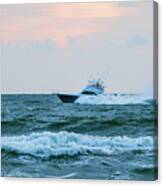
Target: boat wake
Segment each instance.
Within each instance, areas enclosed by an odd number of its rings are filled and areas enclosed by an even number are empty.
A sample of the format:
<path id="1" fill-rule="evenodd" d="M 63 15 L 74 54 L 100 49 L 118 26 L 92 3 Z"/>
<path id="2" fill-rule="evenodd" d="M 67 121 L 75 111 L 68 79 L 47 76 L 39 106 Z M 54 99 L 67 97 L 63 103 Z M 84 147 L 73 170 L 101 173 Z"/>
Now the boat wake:
<path id="1" fill-rule="evenodd" d="M 100 94 L 95 96 L 93 95 L 81 95 L 76 101 L 76 103 L 83 104 L 92 104 L 103 105 L 101 104 L 111 105 L 118 104 L 116 105 L 135 104 L 148 104 L 152 102 L 153 100 L 152 98 L 143 96 L 144 95 L 130 94 Z"/>
<path id="2" fill-rule="evenodd" d="M 140 137 L 136 138 L 132 138 L 125 136 L 105 137 L 86 135 L 63 131 L 63 132 L 56 133 L 48 132 L 32 133 L 28 135 L 15 136 L 9 137 L 2 137 L 2 150 L 3 150 L 9 153 L 13 153 L 25 155 L 30 155 L 35 157 L 44 158 L 64 156 L 86 155 L 90 154 L 95 155 L 109 155 L 123 153 L 127 151 L 133 151 L 137 150 L 142 151 L 153 151 L 153 138 L 150 136 Z"/>

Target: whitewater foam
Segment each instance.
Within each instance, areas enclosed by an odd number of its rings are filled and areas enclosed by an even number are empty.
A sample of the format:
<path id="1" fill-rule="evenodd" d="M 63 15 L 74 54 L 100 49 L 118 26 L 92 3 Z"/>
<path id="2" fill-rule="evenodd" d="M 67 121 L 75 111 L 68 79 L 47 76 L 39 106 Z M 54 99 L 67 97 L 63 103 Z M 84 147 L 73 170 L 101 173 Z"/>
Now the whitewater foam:
<path id="1" fill-rule="evenodd" d="M 147 104 L 149 103 L 148 100 L 152 100 L 152 98 L 143 96 L 144 95 L 134 94 L 101 94 L 96 96 L 92 95 L 81 95 L 76 101 L 76 103 L 85 104 L 99 104 L 97 105 L 104 104 L 122 104 L 120 105 L 129 104 Z"/>
<path id="2" fill-rule="evenodd" d="M 26 154 L 31 155 L 36 157 L 47 158 L 53 156 L 57 157 L 58 156 L 64 156 L 62 155 L 72 156 L 80 154 L 86 155 L 89 154 L 108 155 L 118 153 L 122 153 L 126 151 L 141 150 L 145 150 L 149 151 L 153 150 L 153 138 L 149 136 L 143 137 L 134 138 L 130 138 L 126 136 L 106 137 L 95 136 L 79 134 L 71 132 L 72 133 L 66 132 L 53 133 L 51 132 L 42 132 L 40 133 L 32 133 L 28 135 L 15 136 L 9 137 L 2 137 L 2 149 L 8 152 L 14 152 L 20 154 Z"/>

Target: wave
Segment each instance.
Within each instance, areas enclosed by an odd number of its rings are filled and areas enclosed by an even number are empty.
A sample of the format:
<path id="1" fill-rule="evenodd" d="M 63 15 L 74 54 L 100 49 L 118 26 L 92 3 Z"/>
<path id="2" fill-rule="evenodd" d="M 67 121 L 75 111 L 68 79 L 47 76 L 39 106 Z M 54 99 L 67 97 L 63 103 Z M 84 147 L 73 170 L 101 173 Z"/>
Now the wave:
<path id="1" fill-rule="evenodd" d="M 97 105 L 103 104 L 107 104 L 105 105 L 112 104 L 123 104 L 121 105 L 128 104 L 148 104 L 152 103 L 153 98 L 142 96 L 144 95 L 134 94 L 108 94 L 102 95 L 102 94 L 97 96 L 87 95 L 83 95 L 79 97 L 76 101 L 76 103 L 85 104 L 99 104 Z"/>
<path id="2" fill-rule="evenodd" d="M 127 151 L 152 151 L 154 142 L 152 137 L 148 136 L 135 138 L 132 138 L 125 136 L 105 137 L 86 135 L 63 131 L 63 132 L 56 133 L 48 132 L 32 133 L 28 135 L 14 136 L 9 137 L 9 136 L 2 137 L 2 144 L 1 146 L 4 151 L 11 153 L 31 155 L 31 156 L 43 158 L 65 156 L 86 155 L 90 154 L 97 155 L 109 155 L 123 153 Z"/>

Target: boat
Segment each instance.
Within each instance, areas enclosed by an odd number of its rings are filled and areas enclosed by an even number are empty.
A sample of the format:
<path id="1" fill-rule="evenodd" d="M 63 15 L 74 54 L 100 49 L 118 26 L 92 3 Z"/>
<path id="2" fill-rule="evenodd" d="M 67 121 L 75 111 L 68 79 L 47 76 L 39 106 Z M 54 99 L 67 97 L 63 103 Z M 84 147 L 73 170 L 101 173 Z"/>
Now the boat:
<path id="1" fill-rule="evenodd" d="M 57 95 L 60 100 L 64 103 L 73 103 L 81 96 L 85 95 L 89 95 L 98 96 L 96 95 L 102 94 L 104 93 L 104 89 L 103 82 L 100 78 L 96 80 L 95 79 L 91 80 L 88 81 L 88 85 L 86 85 L 79 94 L 68 94 L 58 93 Z"/>
<path id="2" fill-rule="evenodd" d="M 94 79 L 89 81 L 87 86 L 82 90 L 80 94 L 83 95 L 96 95 L 96 96 L 103 93 L 104 91 L 104 89 L 103 82 L 100 78 L 96 80 Z"/>
<path id="3" fill-rule="evenodd" d="M 64 94 L 59 93 L 58 95 L 57 93 L 57 95 L 62 102 L 65 103 L 74 103 L 75 101 L 79 96 L 78 95 Z"/>

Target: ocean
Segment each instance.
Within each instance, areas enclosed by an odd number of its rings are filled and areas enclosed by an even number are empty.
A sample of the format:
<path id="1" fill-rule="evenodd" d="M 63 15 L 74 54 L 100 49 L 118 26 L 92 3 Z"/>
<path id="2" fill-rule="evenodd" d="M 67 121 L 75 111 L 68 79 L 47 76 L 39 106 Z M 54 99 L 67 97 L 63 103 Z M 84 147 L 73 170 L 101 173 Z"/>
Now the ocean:
<path id="1" fill-rule="evenodd" d="M 92 179 L 115 180 L 152 180 L 157 179 L 157 107 L 155 102 L 151 99 L 146 99 L 139 95 L 128 95 L 124 94 L 118 95 L 114 94 L 110 95 L 95 96 L 88 96 L 79 98 L 76 103 L 68 104 L 61 103 L 53 94 L 10 94 L 1 96 L 1 130 L 2 136 L 1 141 L 1 151 L 2 155 L 1 160 L 1 173 L 3 177 L 36 177 L 76 179 Z"/>

